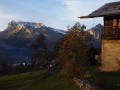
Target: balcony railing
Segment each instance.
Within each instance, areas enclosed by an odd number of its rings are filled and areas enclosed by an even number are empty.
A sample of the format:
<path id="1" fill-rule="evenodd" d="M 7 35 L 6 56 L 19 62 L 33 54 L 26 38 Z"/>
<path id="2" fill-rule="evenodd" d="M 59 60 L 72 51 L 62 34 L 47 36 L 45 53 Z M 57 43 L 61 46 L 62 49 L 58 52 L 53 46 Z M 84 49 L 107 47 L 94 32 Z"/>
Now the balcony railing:
<path id="1" fill-rule="evenodd" d="M 105 25 L 104 30 L 102 34 L 103 39 L 106 39 L 104 38 L 109 39 L 120 39 L 120 27 L 116 26 L 114 27 L 110 26 L 106 26 Z"/>

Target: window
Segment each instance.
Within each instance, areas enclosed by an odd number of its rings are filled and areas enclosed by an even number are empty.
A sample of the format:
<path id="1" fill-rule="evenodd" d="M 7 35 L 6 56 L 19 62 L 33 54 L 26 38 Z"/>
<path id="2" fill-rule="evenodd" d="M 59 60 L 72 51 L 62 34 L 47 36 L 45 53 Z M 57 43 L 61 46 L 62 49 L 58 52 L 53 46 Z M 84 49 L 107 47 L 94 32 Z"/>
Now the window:
<path id="1" fill-rule="evenodd" d="M 118 25 L 120 28 L 120 19 L 118 19 Z"/>
<path id="2" fill-rule="evenodd" d="M 113 27 L 117 26 L 117 19 L 113 19 Z"/>

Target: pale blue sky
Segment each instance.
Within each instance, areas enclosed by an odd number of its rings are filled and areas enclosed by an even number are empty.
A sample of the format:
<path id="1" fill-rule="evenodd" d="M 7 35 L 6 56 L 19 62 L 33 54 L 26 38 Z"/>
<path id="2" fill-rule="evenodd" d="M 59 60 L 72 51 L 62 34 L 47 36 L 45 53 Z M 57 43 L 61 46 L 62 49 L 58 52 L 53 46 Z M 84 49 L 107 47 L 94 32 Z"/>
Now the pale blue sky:
<path id="1" fill-rule="evenodd" d="M 8 22 L 9 22 L 12 20 L 18 21 L 20 20 L 24 21 L 37 22 L 41 22 L 46 25 L 49 26 L 60 29 L 64 29 L 65 30 L 67 29 L 67 25 L 72 25 L 77 21 L 78 23 L 78 21 L 82 24 L 84 24 L 88 27 L 86 28 L 90 28 L 99 23 L 103 23 L 102 20 L 103 22 L 102 18 L 90 19 L 83 19 L 81 20 L 78 18 L 77 17 L 85 15 L 87 15 L 93 11 L 97 9 L 104 4 L 110 2 L 114 2 L 119 0 L 0 0 L 0 31 L 4 30 L 7 26 Z"/>

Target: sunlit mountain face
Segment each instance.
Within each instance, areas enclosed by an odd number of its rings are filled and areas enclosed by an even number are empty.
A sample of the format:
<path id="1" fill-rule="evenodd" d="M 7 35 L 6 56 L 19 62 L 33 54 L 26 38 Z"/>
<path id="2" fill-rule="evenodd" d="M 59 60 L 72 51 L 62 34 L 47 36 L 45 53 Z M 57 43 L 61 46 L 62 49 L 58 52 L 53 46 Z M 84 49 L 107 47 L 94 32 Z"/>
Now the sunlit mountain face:
<path id="1" fill-rule="evenodd" d="M 99 24 L 94 27 L 92 27 L 92 28 L 87 30 L 87 33 L 91 35 L 93 36 L 91 37 L 93 37 L 91 41 L 94 47 L 94 48 L 99 49 L 101 49 L 102 45 L 101 36 L 103 32 L 103 27 L 104 29 L 103 25 Z"/>
<path id="2" fill-rule="evenodd" d="M 44 34 L 45 38 L 44 42 L 51 52 L 54 53 L 55 49 L 55 45 L 57 41 L 61 38 L 65 36 L 66 32 L 62 30 L 57 29 L 50 27 L 48 27 L 42 23 L 26 22 L 21 21 L 15 22 L 16 21 L 12 21 L 8 23 L 8 26 L 4 31 L 0 32 L 0 48 L 1 52 L 0 50 L 1 55 L 3 54 L 9 57 L 10 58 L 11 58 L 10 60 L 4 59 L 6 60 L 1 60 L 0 62 L 14 62 L 12 63 L 21 62 L 30 62 L 31 58 L 31 50 L 30 46 L 34 41 L 36 38 L 40 33 Z"/>
<path id="3" fill-rule="evenodd" d="M 0 58 L 3 58 L 0 61 L 0 63 L 5 62 L 10 62 L 14 63 L 23 62 L 30 62 L 31 60 L 31 54 L 32 50 L 30 46 L 38 36 L 41 32 L 45 37 L 44 44 L 45 44 L 51 53 L 55 53 L 55 48 L 56 44 L 60 38 L 64 37 L 66 33 L 67 32 L 59 29 L 57 29 L 50 27 L 48 27 L 42 23 L 30 22 L 25 22 L 21 21 L 15 22 L 16 21 L 12 21 L 10 22 L 9 22 L 7 27 L 4 31 L 0 32 Z M 101 48 L 101 39 L 100 34 L 102 31 L 103 26 L 99 24 L 85 32 L 92 35 L 93 37 L 93 39 L 91 41 L 93 44 L 95 48 Z M 6 56 L 8 57 L 5 57 Z"/>

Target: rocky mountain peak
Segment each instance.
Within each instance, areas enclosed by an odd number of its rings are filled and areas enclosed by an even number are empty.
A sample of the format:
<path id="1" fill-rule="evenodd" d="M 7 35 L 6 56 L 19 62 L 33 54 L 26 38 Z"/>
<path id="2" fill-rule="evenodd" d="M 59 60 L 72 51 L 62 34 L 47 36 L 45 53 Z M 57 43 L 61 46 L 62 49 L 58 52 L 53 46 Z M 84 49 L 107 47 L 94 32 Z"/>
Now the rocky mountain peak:
<path id="1" fill-rule="evenodd" d="M 0 45 L 0 49 L 5 52 L 6 56 L 8 55 L 6 54 L 11 55 L 11 56 L 13 60 L 13 62 L 30 62 L 30 59 L 31 55 L 30 57 L 32 50 L 31 52 L 30 46 L 36 39 L 41 33 L 45 36 L 44 42 L 43 42 L 49 50 L 50 52 L 54 54 L 56 46 L 56 44 L 60 38 L 64 37 L 66 33 L 65 31 L 46 26 L 43 23 L 39 22 L 40 23 L 32 22 L 27 22 L 19 21 L 17 22 L 13 20 L 8 23 L 8 27 L 3 31 L 0 34 L 0 40 L 1 44 Z"/>
<path id="2" fill-rule="evenodd" d="M 17 25 L 17 23 L 13 20 L 8 23 L 8 27 L 12 27 Z"/>
<path id="3" fill-rule="evenodd" d="M 94 36 L 96 39 L 101 39 L 101 34 L 103 30 L 103 25 L 99 24 L 98 23 L 95 27 L 91 27 L 93 28 L 87 30 L 87 32 Z"/>
<path id="4" fill-rule="evenodd" d="M 16 21 L 13 20 L 8 23 L 8 27 L 2 32 L 1 31 L 1 35 L 7 37 L 7 38 L 11 37 L 20 38 L 27 38 L 31 39 L 36 37 L 41 33 L 46 34 L 44 35 L 48 36 L 49 39 L 53 39 L 54 38 L 54 34 L 56 38 L 60 36 L 58 35 L 62 36 L 60 35 L 66 34 L 66 32 L 62 30 L 53 28 L 52 27 L 48 27 L 43 24 L 44 23 L 38 22 L 27 22 L 21 21 L 21 20 L 16 22 Z"/>
<path id="5" fill-rule="evenodd" d="M 103 25 L 99 23 L 100 24 L 98 24 L 94 27 L 97 27 L 101 29 L 102 31 L 103 29 Z"/>
<path id="6" fill-rule="evenodd" d="M 21 21 L 21 20 L 17 22 L 13 20 L 8 23 L 8 28 L 13 27 L 28 27 L 39 28 L 43 26 L 44 26 L 44 24 L 40 22 L 39 23 L 29 22 L 25 22 Z"/>

